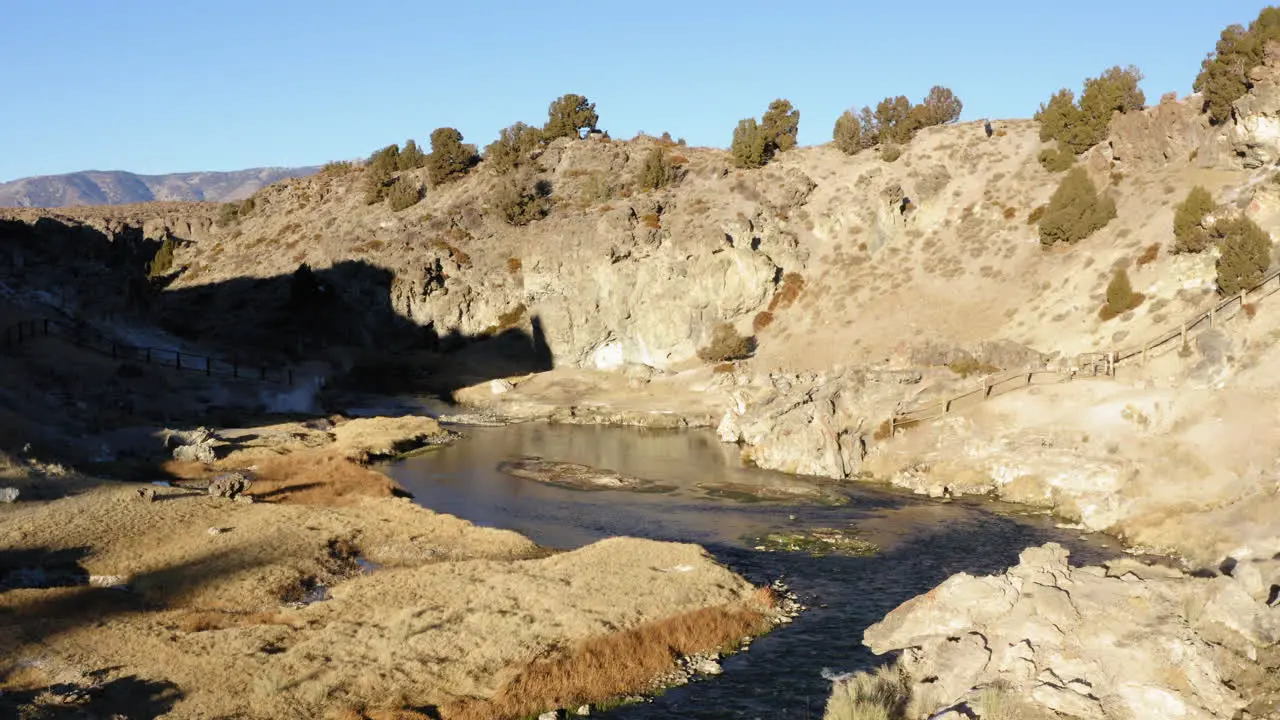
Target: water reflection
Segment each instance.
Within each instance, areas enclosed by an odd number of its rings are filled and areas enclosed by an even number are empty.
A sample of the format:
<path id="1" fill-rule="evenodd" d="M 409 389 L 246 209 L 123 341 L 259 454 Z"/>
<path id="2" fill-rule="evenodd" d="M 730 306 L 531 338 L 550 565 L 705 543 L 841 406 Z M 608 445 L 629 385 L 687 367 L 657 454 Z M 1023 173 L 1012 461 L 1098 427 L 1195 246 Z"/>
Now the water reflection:
<path id="1" fill-rule="evenodd" d="M 902 602 L 933 587 L 955 573 L 991 574 L 1015 565 L 1021 549 L 1052 540 L 1071 548 L 1073 564 L 1095 563 L 1115 555 L 1119 546 L 1112 539 L 1057 529 L 1048 517 L 1000 515 L 981 502 L 942 502 L 866 486 L 842 486 L 742 466 L 735 447 L 720 443 L 712 433 L 609 427 L 527 424 L 492 428 L 465 428 L 465 440 L 430 454 L 392 464 L 384 470 L 411 491 L 422 505 L 484 525 L 513 529 L 548 547 L 574 548 L 605 537 L 623 535 L 700 543 L 726 564 L 758 585 L 782 578 L 810 608 L 793 623 L 758 640 L 748 652 L 724 661 L 725 675 L 673 690 L 646 703 L 593 713 L 593 717 L 642 719 L 673 718 L 820 718 L 830 686 L 820 675 L 824 667 L 843 672 L 882 663 L 861 645 L 862 631 Z M 580 463 L 678 486 L 678 491 L 667 495 L 608 491 L 576 491 L 504 475 L 495 469 L 500 461 L 532 455 L 555 461 Z M 884 551 L 872 557 L 809 557 L 803 554 L 756 552 L 741 541 L 742 536 L 778 530 L 852 525 Z M 714 481 L 763 485 L 812 484 L 833 488 L 849 497 L 850 503 L 840 507 L 746 503 L 706 497 L 696 486 Z"/>

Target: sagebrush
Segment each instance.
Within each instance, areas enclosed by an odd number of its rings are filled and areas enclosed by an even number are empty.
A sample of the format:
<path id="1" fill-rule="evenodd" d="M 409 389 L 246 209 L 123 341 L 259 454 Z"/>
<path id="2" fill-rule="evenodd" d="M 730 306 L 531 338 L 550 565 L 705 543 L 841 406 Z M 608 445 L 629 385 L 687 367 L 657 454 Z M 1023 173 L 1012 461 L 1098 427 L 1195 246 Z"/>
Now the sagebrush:
<path id="1" fill-rule="evenodd" d="M 1072 244 L 1084 239 L 1103 227 L 1116 216 L 1116 207 L 1113 198 L 1100 195 L 1083 167 L 1075 167 L 1067 172 L 1039 220 L 1039 235 L 1042 244 L 1048 246 L 1060 243 Z"/>

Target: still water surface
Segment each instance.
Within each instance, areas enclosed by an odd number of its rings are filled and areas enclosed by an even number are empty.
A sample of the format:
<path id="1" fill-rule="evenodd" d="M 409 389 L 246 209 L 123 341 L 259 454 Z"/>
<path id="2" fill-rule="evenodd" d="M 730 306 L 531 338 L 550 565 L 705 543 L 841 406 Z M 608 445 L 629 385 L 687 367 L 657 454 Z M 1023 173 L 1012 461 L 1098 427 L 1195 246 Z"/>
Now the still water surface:
<path id="1" fill-rule="evenodd" d="M 387 465 L 384 470 L 413 493 L 420 504 L 482 525 L 516 530 L 544 546 L 571 549 L 611 536 L 623 535 L 703 544 L 716 558 L 758 585 L 782 579 L 809 609 L 792 622 L 755 641 L 748 652 L 724 660 L 724 674 L 674 689 L 651 701 L 591 715 L 614 719 L 703 718 L 820 719 L 831 684 L 821 676 L 823 668 L 838 672 L 868 668 L 884 661 L 861 646 L 862 631 L 907 599 L 927 591 L 955 573 L 993 574 L 1013 566 L 1021 549 L 1054 540 L 1071 549 L 1073 564 L 1094 564 L 1120 553 L 1115 539 L 1056 528 L 1051 518 L 979 501 L 943 502 L 864 485 L 843 485 L 744 467 L 734 446 L 723 444 L 710 432 L 529 423 L 509 426 L 456 428 L 467 436 L 452 446 Z M 667 494 L 570 490 L 506 475 L 496 470 L 499 462 L 530 456 L 603 468 L 676 486 Z M 852 526 L 883 550 L 872 557 L 825 557 L 757 551 L 742 538 L 772 531 Z M 699 486 L 718 483 L 820 487 L 848 498 L 844 505 L 738 501 L 711 496 Z"/>

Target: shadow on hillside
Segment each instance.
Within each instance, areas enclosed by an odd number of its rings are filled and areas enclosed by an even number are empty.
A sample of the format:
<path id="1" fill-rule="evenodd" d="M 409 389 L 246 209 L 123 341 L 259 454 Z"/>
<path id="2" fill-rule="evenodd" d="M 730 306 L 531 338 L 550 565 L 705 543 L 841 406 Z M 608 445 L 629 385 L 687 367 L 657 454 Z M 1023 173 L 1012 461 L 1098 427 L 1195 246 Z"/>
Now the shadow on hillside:
<path id="1" fill-rule="evenodd" d="M 359 261 L 345 261 L 316 271 L 303 264 L 290 274 L 259 278 L 243 277 L 204 285 L 172 288 L 172 279 L 191 269 L 177 268 L 165 275 L 151 278 L 148 270 L 165 237 L 180 245 L 191 241 L 162 229 L 107 225 L 99 227 L 46 216 L 33 223 L 0 219 L 0 293 L 40 299 L 55 318 L 59 310 L 100 329 L 111 324 L 145 330 L 159 328 L 206 354 L 251 363 L 283 365 L 315 360 L 331 374 L 329 384 L 386 393 L 426 389 L 446 395 L 459 387 L 499 377 L 548 370 L 553 364 L 539 317 L 530 318 L 518 327 L 493 328 L 479 335 L 443 334 L 401 316 L 393 307 L 394 274 L 390 270 Z"/>

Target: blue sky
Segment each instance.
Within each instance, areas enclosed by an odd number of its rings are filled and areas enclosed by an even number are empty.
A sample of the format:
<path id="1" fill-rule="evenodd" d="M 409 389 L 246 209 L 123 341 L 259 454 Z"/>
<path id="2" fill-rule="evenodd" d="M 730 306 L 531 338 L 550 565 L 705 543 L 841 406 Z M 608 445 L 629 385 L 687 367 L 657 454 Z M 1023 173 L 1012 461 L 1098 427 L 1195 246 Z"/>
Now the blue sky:
<path id="1" fill-rule="evenodd" d="M 839 113 L 898 93 L 919 101 L 934 83 L 949 86 L 965 103 L 963 119 L 1028 117 L 1054 90 L 1079 84 L 1113 64 L 1140 66 L 1149 103 L 1170 90 L 1187 94 L 1202 59 L 1227 24 L 1249 22 L 1266 3 L 1234 0 L 1164 3 L 1148 0 L 1035 3 L 998 0 L 959 2 L 736 1 L 573 2 L 250 0 L 1 0 L 0 179 L 92 169 L 151 173 L 315 164 L 365 155 L 382 145 L 412 137 L 425 144 L 432 128 L 451 125 L 481 147 L 518 119 L 541 126 L 551 99 L 571 91 L 595 100 L 602 124 L 616 138 L 667 131 L 696 145 L 727 146 L 738 119 L 761 114 L 771 99 L 786 96 L 801 110 L 800 144 L 826 143 Z"/>

